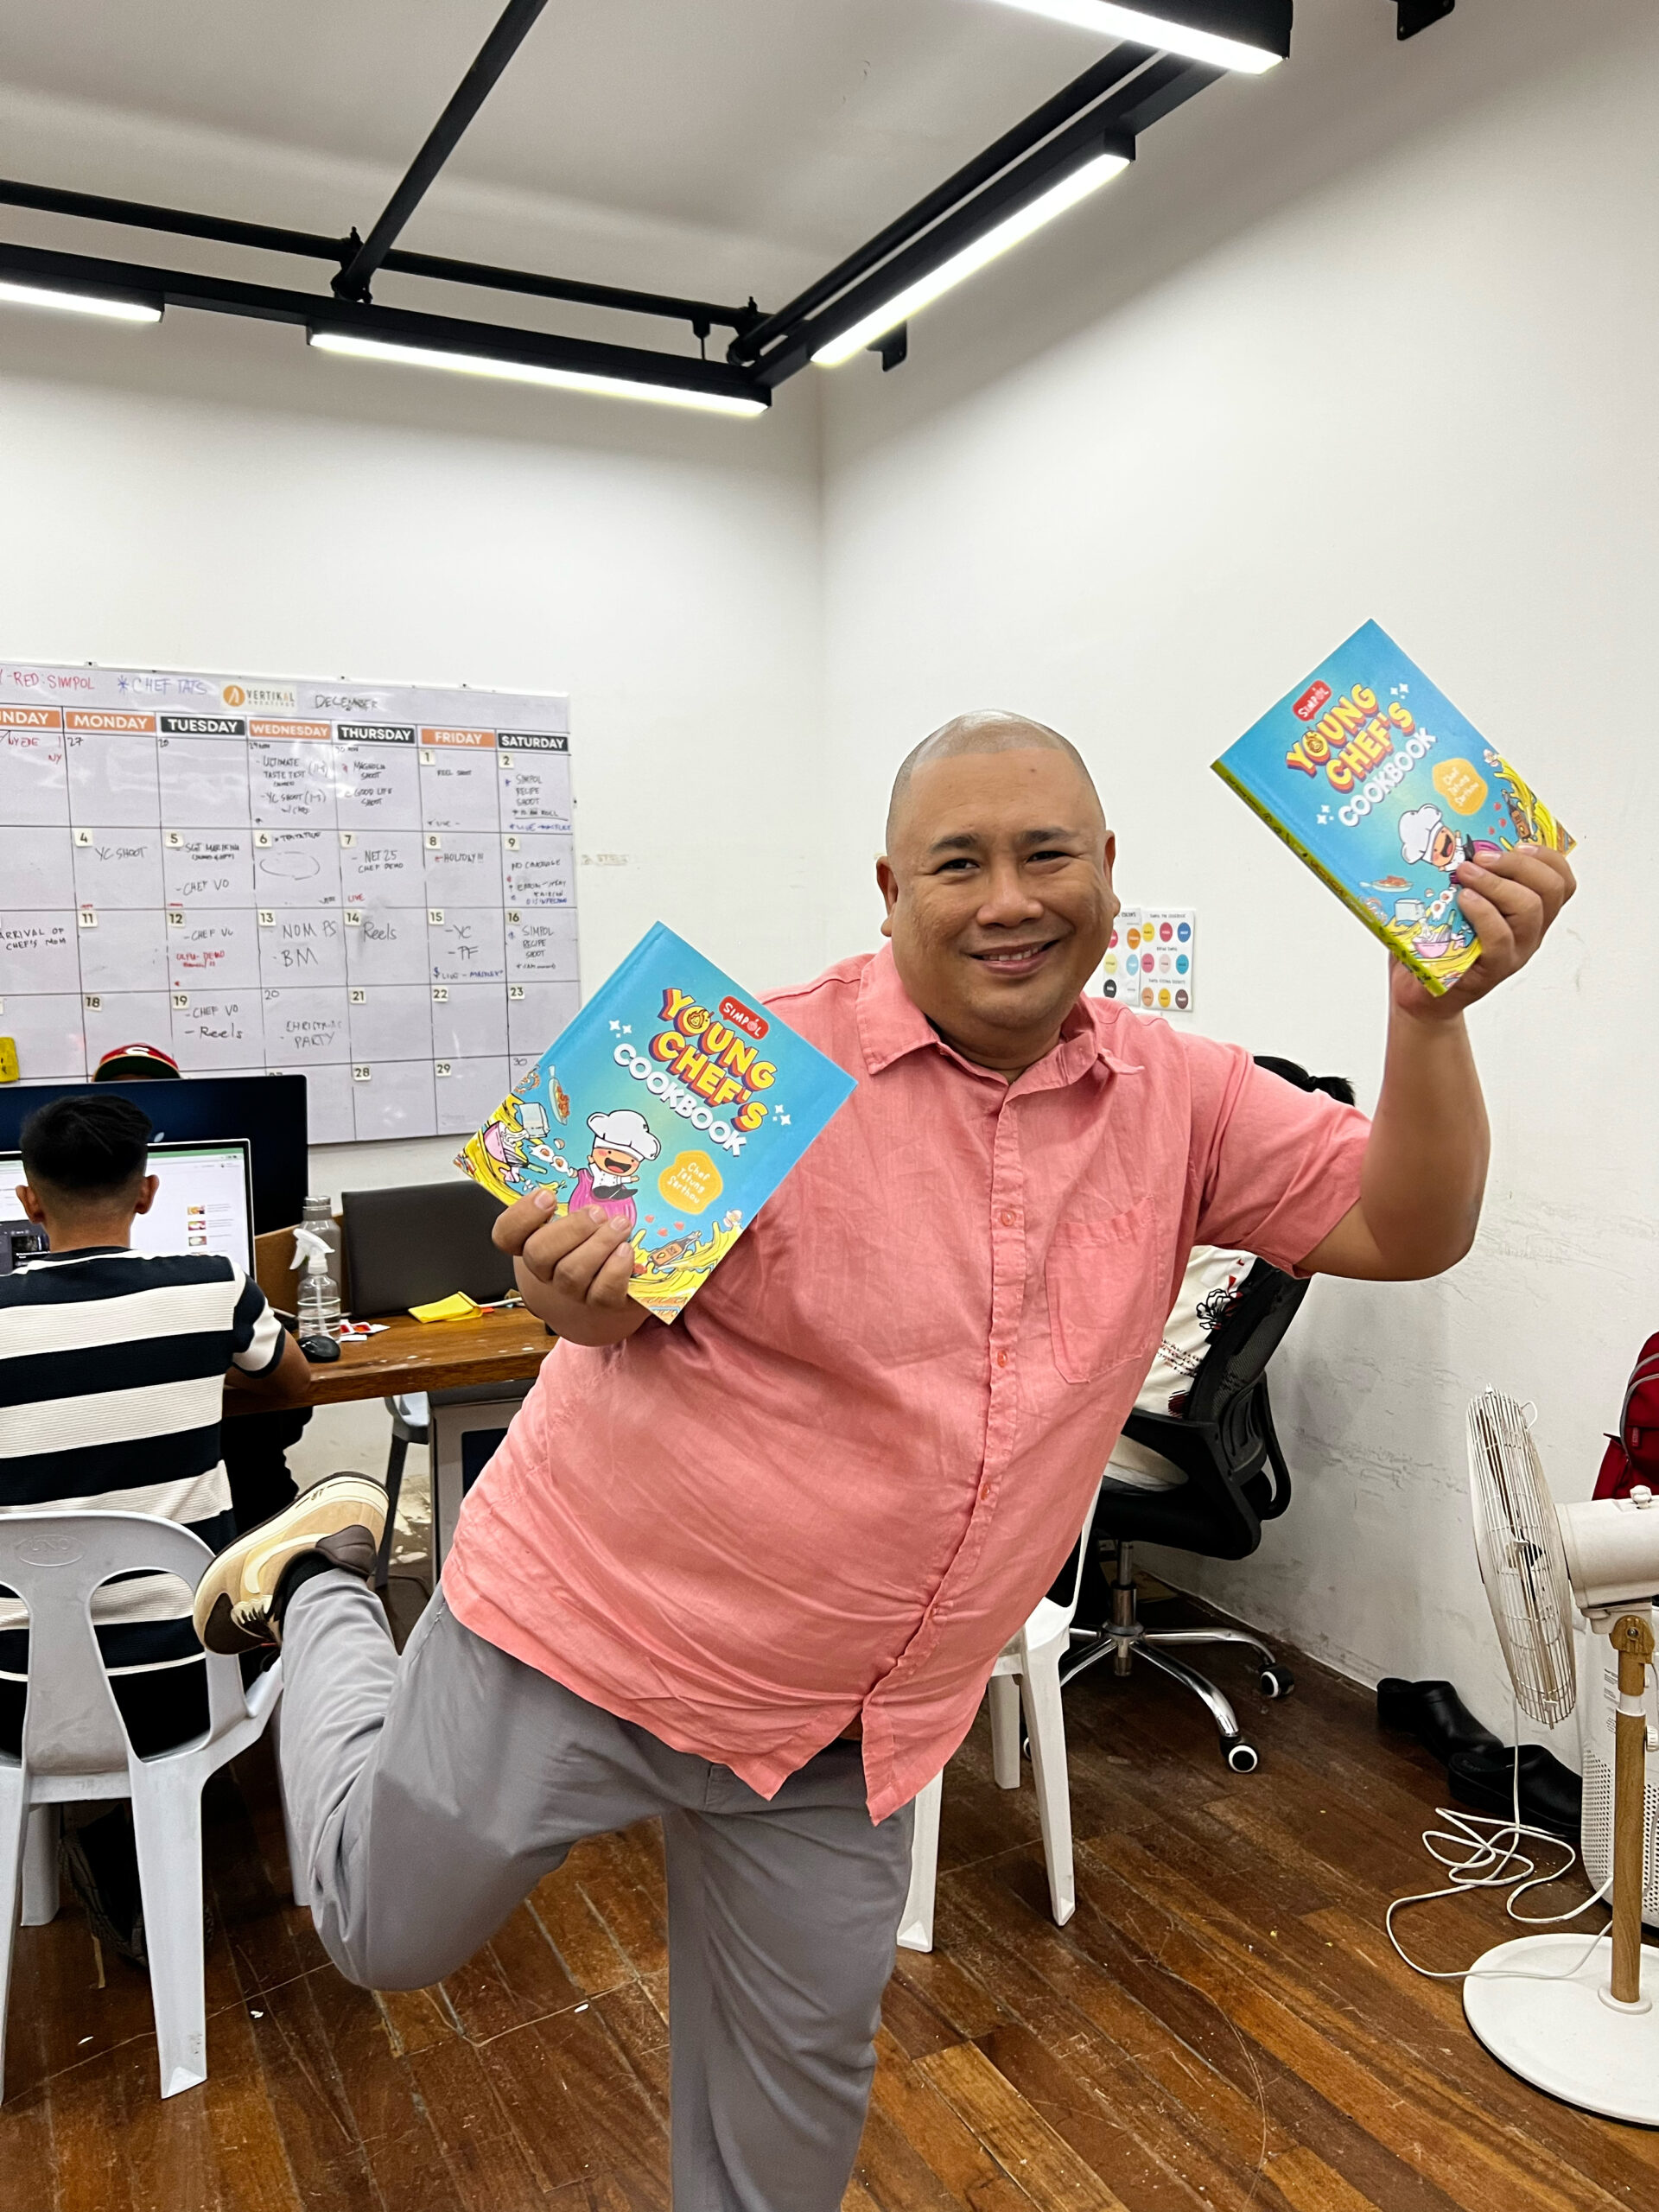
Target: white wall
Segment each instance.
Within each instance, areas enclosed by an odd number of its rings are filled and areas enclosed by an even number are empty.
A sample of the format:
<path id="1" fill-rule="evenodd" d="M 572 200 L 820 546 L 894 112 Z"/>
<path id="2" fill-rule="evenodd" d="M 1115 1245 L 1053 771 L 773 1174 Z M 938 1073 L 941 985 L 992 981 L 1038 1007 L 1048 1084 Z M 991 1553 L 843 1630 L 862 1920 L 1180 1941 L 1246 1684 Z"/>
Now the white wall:
<path id="1" fill-rule="evenodd" d="M 600 979 L 655 917 L 694 931 L 713 955 L 765 986 L 817 958 L 822 934 L 800 899 L 810 849 L 818 636 L 816 497 L 810 441 L 796 425 L 676 419 L 594 426 L 596 404 L 448 379 L 425 423 L 407 419 L 416 372 L 317 357 L 282 330 L 178 315 L 158 330 L 59 330 L 12 312 L 0 410 L 10 524 L 0 537 L 0 586 L 7 655 L 407 679 L 571 693 L 584 974 Z M 268 374 L 274 347 L 287 353 L 290 405 L 236 404 L 238 373 Z M 115 384 L 121 346 L 150 347 L 171 391 L 143 392 Z M 84 376 L 93 352 L 106 383 Z"/>
<path id="2" fill-rule="evenodd" d="M 1368 1101 L 1377 1082 L 1386 982 L 1377 949 L 1208 772 L 1222 747 L 1363 618 L 1375 615 L 1524 766 L 1582 837 L 1582 893 L 1536 969 L 1473 1019 L 1497 1141 L 1479 1247 L 1445 1281 L 1408 1288 L 1316 1284 L 1275 1372 L 1275 1411 L 1300 1485 L 1294 1509 L 1246 1563 L 1182 1569 L 1195 1586 L 1357 1675 L 1451 1674 L 1497 1722 L 1509 1707 L 1470 1548 L 1461 1419 L 1468 1395 L 1491 1382 L 1537 1401 L 1545 1460 L 1562 1497 L 1586 1495 L 1634 1350 L 1658 1321 L 1651 823 L 1659 807 L 1649 690 L 1659 564 L 1651 496 L 1659 24 L 1625 0 L 1464 0 L 1454 18 L 1396 49 L 1391 11 L 1316 0 L 1298 8 L 1298 63 L 1266 81 L 1223 86 L 1147 139 L 1137 172 L 916 323 L 901 372 L 842 372 L 826 422 L 827 743 L 840 803 L 833 898 L 840 943 L 872 942 L 877 908 L 868 871 L 887 779 L 903 749 L 954 710 L 1008 704 L 1067 730 L 1090 755 L 1121 836 L 1125 895 L 1200 909 L 1199 1027 L 1354 1077 Z"/>
<path id="3" fill-rule="evenodd" d="M 762 988 L 822 961 L 822 931 L 804 892 L 815 839 L 820 653 L 817 416 L 810 379 L 790 388 L 764 420 L 735 423 L 638 403 L 598 400 L 318 355 L 295 329 L 171 309 L 161 327 L 133 329 L 0 307 L 0 429 L 9 526 L 0 536 L 0 652 L 17 658 L 214 666 L 570 692 L 584 982 L 601 981 L 652 918 L 668 919 Z M 175 111 L 166 117 L 6 85 L 0 110 L 11 174 L 334 233 L 382 204 L 397 173 L 384 161 L 214 130 Z M 524 266 L 716 298 L 785 295 L 808 270 L 798 250 L 470 181 L 458 162 L 421 206 L 416 244 Z M 8 209 L 9 238 L 317 289 L 319 264 Z M 694 343 L 678 325 L 437 287 L 392 276 L 381 285 L 390 302 L 555 326 L 676 352 Z"/>
<path id="4" fill-rule="evenodd" d="M 571 693 L 582 968 L 591 988 L 655 918 L 666 919 L 760 989 L 823 964 L 823 923 L 807 892 L 815 833 L 819 648 L 816 449 L 810 407 L 759 423 L 719 422 L 327 359 L 282 329 L 175 314 L 158 330 L 107 329 L 13 311 L 4 318 L 0 418 L 10 524 L 0 536 L 1 651 L 17 659 L 92 660 L 423 680 Z M 326 1186 L 404 1172 L 366 1146 L 318 1165 Z M 454 1149 L 423 1147 L 432 1173 Z"/>
<path id="5" fill-rule="evenodd" d="M 820 648 L 816 423 L 810 389 L 759 423 L 736 423 L 327 360 L 286 330 L 175 312 L 159 330 L 113 329 L 13 311 L 0 321 L 0 432 L 10 524 L 0 534 L 0 652 L 10 658 L 216 666 L 570 693 L 583 982 L 596 985 L 653 918 L 664 919 L 762 989 L 823 964 L 823 919 L 808 892 L 816 836 Z M 453 1173 L 454 1138 L 318 1147 L 310 1186 L 320 1192 L 434 1179 Z M 322 1409 L 290 1459 L 299 1479 L 385 1463 L 386 1421 L 378 1402 Z M 188 204 L 223 202 L 187 176 L 164 189 L 149 169 L 113 186 Z M 23 174 L 62 174 L 62 153 L 21 164 Z M 564 266 L 544 237 L 527 250 Z"/>

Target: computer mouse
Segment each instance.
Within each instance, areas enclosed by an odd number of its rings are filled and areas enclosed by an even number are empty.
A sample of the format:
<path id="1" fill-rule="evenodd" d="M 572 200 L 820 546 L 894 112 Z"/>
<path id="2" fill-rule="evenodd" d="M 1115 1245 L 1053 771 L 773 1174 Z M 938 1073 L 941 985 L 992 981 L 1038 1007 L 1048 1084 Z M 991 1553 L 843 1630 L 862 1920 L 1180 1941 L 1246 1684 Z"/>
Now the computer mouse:
<path id="1" fill-rule="evenodd" d="M 333 1338 L 321 1335 L 312 1335 L 298 1338 L 299 1348 L 308 1360 L 315 1363 L 325 1363 L 336 1361 L 340 1357 L 340 1346 Z"/>

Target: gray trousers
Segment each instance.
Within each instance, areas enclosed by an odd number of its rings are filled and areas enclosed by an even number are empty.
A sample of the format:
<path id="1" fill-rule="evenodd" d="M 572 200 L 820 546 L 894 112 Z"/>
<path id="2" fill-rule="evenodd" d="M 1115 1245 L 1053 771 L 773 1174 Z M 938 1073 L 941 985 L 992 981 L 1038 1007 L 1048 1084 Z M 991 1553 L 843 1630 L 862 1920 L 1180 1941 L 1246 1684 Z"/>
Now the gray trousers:
<path id="1" fill-rule="evenodd" d="M 677 2212 L 836 2212 L 856 2154 L 874 2070 L 873 2042 L 908 1881 L 911 1808 L 871 1824 L 856 1743 L 830 1745 L 765 1801 L 728 1769 L 670 1748 L 647 1732 L 610 1715 L 473 1634 L 450 1614 L 440 1588 L 398 1659 L 377 1597 L 355 1576 L 329 1572 L 296 1590 L 284 1622 L 280 1767 L 296 1854 L 295 1888 L 341 1973 L 364 1986 L 410 1989 L 435 1982 L 466 1961 L 576 1841 L 657 1815 L 664 1820 L 669 1885 L 673 2199 Z"/>

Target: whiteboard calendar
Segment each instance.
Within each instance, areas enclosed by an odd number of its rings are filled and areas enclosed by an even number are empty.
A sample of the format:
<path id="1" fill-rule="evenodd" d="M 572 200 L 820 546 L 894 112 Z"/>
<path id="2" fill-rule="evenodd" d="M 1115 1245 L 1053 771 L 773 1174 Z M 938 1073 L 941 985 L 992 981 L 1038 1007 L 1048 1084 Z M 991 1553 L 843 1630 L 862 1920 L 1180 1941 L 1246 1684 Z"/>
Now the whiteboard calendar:
<path id="1" fill-rule="evenodd" d="M 170 1051 L 185 1074 L 304 1073 L 312 1142 L 471 1133 L 576 1012 L 579 995 L 568 701 L 559 696 L 0 662 L 0 1033 L 15 1039 L 22 1081 L 85 1077 L 111 1047 L 143 1041 Z"/>

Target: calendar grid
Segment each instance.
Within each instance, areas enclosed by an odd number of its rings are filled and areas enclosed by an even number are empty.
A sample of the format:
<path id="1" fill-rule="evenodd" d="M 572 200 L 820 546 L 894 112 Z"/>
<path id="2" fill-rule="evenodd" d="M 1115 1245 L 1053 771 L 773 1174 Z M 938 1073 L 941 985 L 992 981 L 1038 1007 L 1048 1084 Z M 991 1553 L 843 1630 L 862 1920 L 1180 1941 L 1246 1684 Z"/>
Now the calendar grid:
<path id="1" fill-rule="evenodd" d="M 111 1046 L 142 1041 L 168 1048 L 186 1073 L 304 1072 L 314 1142 L 470 1133 L 575 1013 L 580 1001 L 568 702 L 560 696 L 0 663 L 0 1033 L 15 1038 L 22 1080 L 82 1078 Z"/>

